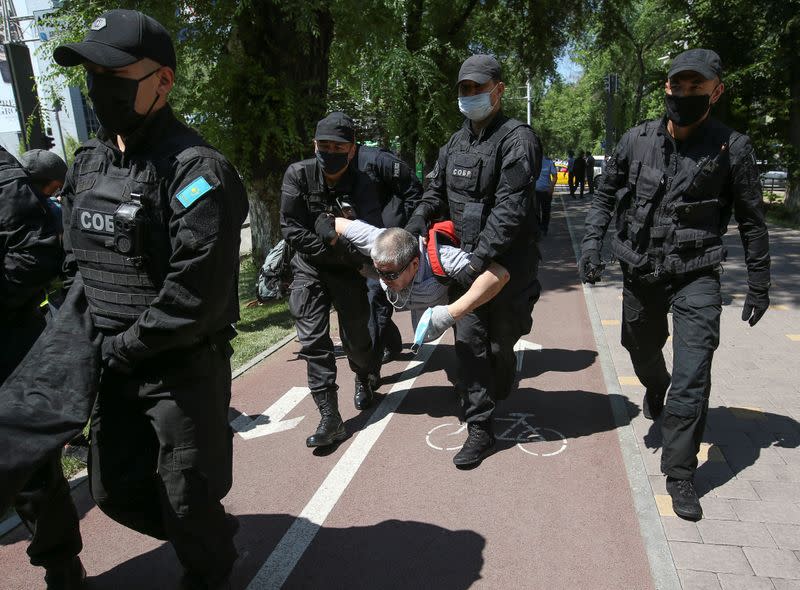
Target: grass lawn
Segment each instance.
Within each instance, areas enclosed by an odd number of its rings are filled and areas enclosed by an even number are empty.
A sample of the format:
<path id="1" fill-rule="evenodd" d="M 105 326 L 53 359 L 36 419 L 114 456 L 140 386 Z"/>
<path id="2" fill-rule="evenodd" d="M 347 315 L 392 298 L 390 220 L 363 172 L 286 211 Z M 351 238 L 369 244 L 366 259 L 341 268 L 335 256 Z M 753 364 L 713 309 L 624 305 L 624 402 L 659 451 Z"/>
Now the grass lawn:
<path id="1" fill-rule="evenodd" d="M 781 226 L 796 229 L 800 229 L 800 214 L 792 212 L 786 209 L 782 202 L 780 203 L 772 203 L 767 206 L 766 216 L 768 225 Z"/>

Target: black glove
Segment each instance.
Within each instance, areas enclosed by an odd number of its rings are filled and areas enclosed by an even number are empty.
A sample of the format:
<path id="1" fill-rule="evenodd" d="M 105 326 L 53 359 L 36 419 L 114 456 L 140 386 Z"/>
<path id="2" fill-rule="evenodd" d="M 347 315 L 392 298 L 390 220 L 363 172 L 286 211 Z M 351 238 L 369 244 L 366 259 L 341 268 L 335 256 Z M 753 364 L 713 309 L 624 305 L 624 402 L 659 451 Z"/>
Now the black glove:
<path id="1" fill-rule="evenodd" d="M 329 213 L 321 213 L 317 218 L 314 226 L 315 232 L 325 243 L 329 245 L 333 243 L 337 236 L 335 228 L 335 218 L 333 214 Z"/>
<path id="2" fill-rule="evenodd" d="M 427 238 L 428 226 L 427 222 L 423 216 L 419 215 L 412 215 L 404 229 L 416 237 L 422 237 Z"/>
<path id="3" fill-rule="evenodd" d="M 579 263 L 579 273 L 582 282 L 593 284 L 601 280 L 601 274 L 605 267 L 600 258 L 599 251 L 594 249 L 587 249 L 582 254 Z"/>
<path id="4" fill-rule="evenodd" d="M 473 256 L 469 263 L 463 266 L 452 278 L 464 288 L 469 289 L 474 281 L 483 273 L 487 265 L 483 259 Z"/>
<path id="5" fill-rule="evenodd" d="M 748 291 L 743 308 L 742 315 L 742 321 L 748 321 L 750 326 L 754 326 L 761 318 L 768 309 L 770 301 L 768 293 L 769 286 L 757 285 L 750 285 Z"/>
<path id="6" fill-rule="evenodd" d="M 128 375 L 133 373 L 133 368 L 127 359 L 119 353 L 114 345 L 116 336 L 105 336 L 101 346 L 102 361 L 105 366 L 114 371 Z"/>

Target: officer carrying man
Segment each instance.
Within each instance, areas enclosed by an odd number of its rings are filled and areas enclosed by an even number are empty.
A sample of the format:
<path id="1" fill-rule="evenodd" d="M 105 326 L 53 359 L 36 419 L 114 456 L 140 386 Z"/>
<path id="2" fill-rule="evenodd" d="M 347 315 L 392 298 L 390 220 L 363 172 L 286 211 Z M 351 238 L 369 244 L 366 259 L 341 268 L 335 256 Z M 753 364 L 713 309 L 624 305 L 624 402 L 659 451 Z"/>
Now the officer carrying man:
<path id="1" fill-rule="evenodd" d="M 471 253 L 470 262 L 453 277 L 451 299 L 459 298 L 494 261 L 506 268 L 511 276 L 509 282 L 495 298 L 459 319 L 456 325 L 456 350 L 462 386 L 466 389 L 465 417 L 468 427 L 468 439 L 452 461 L 459 467 L 477 466 L 490 452 L 494 445 L 491 418 L 497 400 L 505 399 L 513 387 L 516 363 L 513 347 L 519 338 L 530 331 L 532 323 L 531 313 L 541 291 L 537 277 L 540 254 L 537 246 L 539 217 L 534 191 L 540 171 L 542 152 L 540 141 L 530 127 L 502 114 L 501 99 L 505 88 L 499 63 L 491 55 L 473 55 L 462 64 L 458 78 L 459 108 L 466 119 L 463 125 L 440 150 L 436 164 L 428 177 L 430 182 L 406 229 L 417 236 L 425 234 L 428 222 L 449 209 L 462 249 Z"/>
<path id="2" fill-rule="evenodd" d="M 37 194 L 26 171 L 6 150 L 0 147 L 0 263 L 2 267 L 0 280 L 0 385 L 6 380 L 25 356 L 45 327 L 45 316 L 39 308 L 48 286 L 60 272 L 63 256 L 58 237 L 57 221 L 42 195 Z M 32 565 L 44 566 L 47 587 L 54 589 L 78 588 L 83 582 L 85 572 L 78 556 L 82 546 L 77 513 L 71 499 L 69 487 L 61 469 L 61 452 L 57 451 L 38 469 L 15 499 L 14 506 L 22 521 L 32 533 L 32 539 L 27 551 Z"/>
<path id="3" fill-rule="evenodd" d="M 316 157 L 291 164 L 282 180 L 281 225 L 283 236 L 296 253 L 291 263 L 294 277 L 289 302 L 302 348 L 299 355 L 306 360 L 309 388 L 321 414 L 318 430 L 307 439 L 308 447 L 324 447 L 343 440 L 347 435 L 339 412 L 334 349 L 329 333 L 329 315 L 332 304 L 337 310 L 341 341 L 355 378 L 354 405 L 359 411 L 368 408 L 373 400 L 373 390 L 378 382 L 383 349 L 401 348 L 399 332 L 395 336 L 396 343 L 385 342 L 392 307 L 378 281 L 372 279 L 369 285 L 359 271 L 369 260 L 344 238 L 331 245 L 318 235 L 326 227 L 333 225 L 333 214 L 354 219 L 358 218 L 378 227 L 401 226 L 420 198 L 422 187 L 406 164 L 388 152 L 356 144 L 353 120 L 344 113 L 334 112 L 318 122 L 314 140 Z M 369 318 L 373 325 L 373 339 L 364 320 Z"/>
<path id="4" fill-rule="evenodd" d="M 661 467 L 676 515 L 695 520 L 702 518 L 702 509 L 692 481 L 708 411 L 712 357 L 719 343 L 721 306 L 720 282 L 721 264 L 727 253 L 722 240 L 732 213 L 736 219 L 744 248 L 748 277 L 748 292 L 741 317 L 753 327 L 769 307 L 770 267 L 769 244 L 756 159 L 750 139 L 710 117 L 710 110 L 724 92 L 720 58 L 713 50 L 693 49 L 681 53 L 673 60 L 665 86 L 666 116 L 631 128 L 621 139 L 609 161 L 588 215 L 579 266 L 582 282 L 595 283 L 604 267 L 600 257 L 603 239 L 613 216 L 617 221 L 610 248 L 621 264 L 624 279 L 623 294 L 622 344 L 629 352 L 637 376 L 646 389 L 643 405 L 644 416 L 654 420 L 662 416 L 663 445 Z M 673 314 L 673 373 L 669 374 L 662 351 L 668 336 L 667 312 Z"/>
<path id="5" fill-rule="evenodd" d="M 240 229 L 248 210 L 246 192 L 233 165 L 174 115 L 167 101 L 175 81 L 176 57 L 170 34 L 155 19 L 134 10 L 109 10 L 94 21 L 82 42 L 57 46 L 53 57 L 60 66 L 84 66 L 89 94 L 101 126 L 98 136 L 80 146 L 63 188 L 65 265 L 68 277 L 81 278 L 95 328 L 102 334 L 103 371 L 91 423 L 90 482 L 93 499 L 108 516 L 136 531 L 171 542 L 184 569 L 182 585 L 187 588 L 217 588 L 226 581 L 237 555 L 232 539 L 238 525 L 220 503 L 232 484 L 232 432 L 228 423 L 231 382 L 229 341 L 235 333 L 231 325 L 238 320 L 238 276 Z"/>

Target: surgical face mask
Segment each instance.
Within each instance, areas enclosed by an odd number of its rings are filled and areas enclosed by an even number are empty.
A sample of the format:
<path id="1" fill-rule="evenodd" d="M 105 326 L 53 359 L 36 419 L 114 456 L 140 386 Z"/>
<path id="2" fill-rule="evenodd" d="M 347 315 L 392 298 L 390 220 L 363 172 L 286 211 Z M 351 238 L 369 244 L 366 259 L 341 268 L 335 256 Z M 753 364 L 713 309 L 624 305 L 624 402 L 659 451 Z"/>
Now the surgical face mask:
<path id="1" fill-rule="evenodd" d="M 135 104 L 139 83 L 157 72 L 159 68 L 138 79 L 129 79 L 109 74 L 87 73 L 87 83 L 89 96 L 92 102 L 97 117 L 104 130 L 112 134 L 127 137 L 138 129 L 152 110 L 159 97 L 157 93 L 146 114 L 140 114 L 135 111 Z"/>
<path id="2" fill-rule="evenodd" d="M 491 100 L 491 94 L 497 86 L 487 92 L 470 96 L 459 96 L 458 99 L 459 110 L 464 116 L 472 121 L 478 122 L 484 120 L 491 114 L 493 107 Z"/>
<path id="3" fill-rule="evenodd" d="M 316 157 L 321 168 L 324 173 L 331 175 L 335 174 L 343 170 L 348 163 L 349 152 L 342 153 L 338 152 L 328 152 L 316 151 Z"/>
<path id="4" fill-rule="evenodd" d="M 682 127 L 689 126 L 699 121 L 709 111 L 711 95 L 703 95 L 677 96 L 673 94 L 665 94 L 665 102 L 668 118 L 676 125 Z"/>

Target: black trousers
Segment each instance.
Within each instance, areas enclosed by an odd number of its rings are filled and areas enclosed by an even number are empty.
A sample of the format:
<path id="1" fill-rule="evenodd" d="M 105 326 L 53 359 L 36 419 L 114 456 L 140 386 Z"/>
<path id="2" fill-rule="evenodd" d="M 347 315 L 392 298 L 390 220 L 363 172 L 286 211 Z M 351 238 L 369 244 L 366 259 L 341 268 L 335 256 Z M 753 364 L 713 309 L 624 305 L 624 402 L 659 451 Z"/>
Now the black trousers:
<path id="1" fill-rule="evenodd" d="M 32 565 L 47 567 L 57 567 L 68 562 L 81 552 L 82 545 L 77 512 L 70 495 L 70 490 L 61 468 L 61 450 L 50 457 L 34 474 L 14 500 L 14 506 L 21 520 L 32 533 L 32 538 L 27 550 Z M 12 321 L 0 323 L 2 338 L 0 345 L 0 385 L 9 376 L 25 356 L 45 327 L 44 317 L 36 308 L 25 311 L 20 311 Z"/>
<path id="2" fill-rule="evenodd" d="M 588 185 L 588 190 L 590 194 L 594 194 L 594 172 L 593 167 L 592 169 L 588 171 L 587 177 Z"/>
<path id="3" fill-rule="evenodd" d="M 574 177 L 574 182 L 572 192 L 573 197 L 575 192 L 580 187 L 580 197 L 581 199 L 584 195 L 585 184 L 586 178 L 585 174 L 576 174 Z"/>
<path id="4" fill-rule="evenodd" d="M 680 479 L 690 479 L 697 467 L 697 457 L 706 422 L 711 381 L 711 367 L 714 352 L 719 345 L 721 305 L 719 274 L 715 270 L 654 285 L 640 284 L 626 273 L 623 297 L 622 344 L 629 351 L 636 375 L 645 387 L 657 387 L 664 382 L 667 373 L 662 350 L 669 334 L 666 314 L 671 310 L 673 318 L 673 366 L 671 382 L 662 417 L 663 444 L 661 466 L 663 474 Z"/>
<path id="5" fill-rule="evenodd" d="M 532 329 L 532 312 L 541 290 L 538 278 L 539 251 L 534 241 L 526 237 L 525 242 L 512 250 L 499 262 L 509 270 L 511 277 L 509 282 L 495 298 L 457 321 L 455 333 L 455 346 L 458 365 L 459 384 L 465 390 L 464 419 L 468 422 L 482 422 L 490 419 L 497 401 L 507 398 L 515 384 L 516 356 L 513 347 L 520 338 Z M 451 297 L 458 297 L 465 291 L 456 284 L 452 289 Z"/>
<path id="6" fill-rule="evenodd" d="M 338 389 L 336 382 L 337 373 L 333 343 L 330 334 L 330 317 L 331 305 L 338 313 L 339 335 L 351 369 L 359 379 L 366 379 L 369 374 L 378 374 L 380 369 L 380 351 L 374 348 L 368 327 L 370 308 L 367 293 L 366 280 L 354 269 L 344 266 L 333 269 L 318 269 L 296 255 L 292 263 L 294 278 L 290 288 L 289 307 L 295 321 L 297 333 L 301 346 L 299 356 L 307 361 L 307 373 L 309 388 L 314 393 Z"/>
<path id="7" fill-rule="evenodd" d="M 535 191 L 537 202 L 539 203 L 540 211 L 540 221 L 539 226 L 542 231 L 547 232 L 548 230 L 551 216 L 552 198 L 552 193 L 549 191 Z"/>
<path id="8" fill-rule="evenodd" d="M 369 322 L 368 327 L 374 348 L 382 355 L 383 351 L 387 349 L 394 353 L 402 350 L 402 338 L 398 328 L 392 319 L 394 309 L 387 299 L 385 292 L 377 279 L 367 279 L 368 298 L 370 309 Z"/>
<path id="9" fill-rule="evenodd" d="M 108 370 L 104 372 L 92 417 L 89 465 L 92 496 L 103 512 L 118 522 L 141 533 L 171 542 L 184 568 L 194 575 L 214 583 L 227 575 L 237 555 L 233 542 L 233 532 L 220 500 L 230 491 L 232 480 L 232 431 L 227 420 L 231 393 L 230 346 L 226 337 L 186 349 L 173 351 L 137 369 L 133 376 Z"/>

